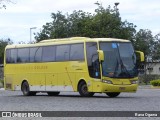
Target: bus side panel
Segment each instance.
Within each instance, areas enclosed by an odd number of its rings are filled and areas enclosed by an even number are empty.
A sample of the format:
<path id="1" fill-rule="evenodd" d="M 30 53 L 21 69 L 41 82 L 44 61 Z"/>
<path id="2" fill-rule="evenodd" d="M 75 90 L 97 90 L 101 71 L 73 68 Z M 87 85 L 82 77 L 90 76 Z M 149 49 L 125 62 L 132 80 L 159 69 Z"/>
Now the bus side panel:
<path id="1" fill-rule="evenodd" d="M 47 73 L 49 74 L 46 73 L 45 77 L 46 75 L 46 91 L 58 91 L 58 84 L 57 86 L 58 83 L 58 79 L 57 81 L 58 77 L 57 73 Z"/>
<path id="2" fill-rule="evenodd" d="M 76 80 L 76 76 L 75 72 L 69 72 L 68 75 L 69 78 L 67 82 L 66 80 L 66 84 L 70 85 L 71 87 L 72 85 L 72 91 L 76 91 L 76 82 L 75 78 Z"/>
<path id="3" fill-rule="evenodd" d="M 74 87 L 72 86 L 74 86 L 74 82 L 73 82 L 75 77 L 75 73 L 73 73 L 75 72 L 71 73 L 69 65 L 70 65 L 70 62 L 57 62 L 53 69 L 55 72 L 58 72 L 58 91 L 74 91 Z"/>
<path id="4" fill-rule="evenodd" d="M 14 70 L 13 65 L 6 65 L 5 63 L 4 70 L 4 77 L 5 75 L 4 79 L 5 77 L 4 81 L 5 85 L 4 85 L 6 90 L 14 90 L 14 86 L 15 74 L 15 68 Z"/>
<path id="5" fill-rule="evenodd" d="M 99 81 L 101 80 L 96 79 L 98 80 L 94 79 L 96 80 L 93 80 L 93 92 L 102 92 L 102 82 Z"/>
<path id="6" fill-rule="evenodd" d="M 30 91 L 45 91 L 45 74 L 43 73 L 33 73 L 35 74 L 30 74 L 29 80 L 28 80 L 30 87 Z"/>
<path id="7" fill-rule="evenodd" d="M 23 81 L 24 80 L 28 80 L 28 74 L 24 73 L 21 74 L 20 72 L 15 74 L 14 85 L 14 89 L 17 90 L 21 90 L 21 85 Z"/>
<path id="8" fill-rule="evenodd" d="M 5 74 L 5 89 L 8 90 L 14 90 L 13 83 L 13 77 L 14 75 L 9 74 Z"/>
<path id="9" fill-rule="evenodd" d="M 73 62 L 69 62 L 71 63 L 69 64 L 67 69 L 68 69 L 69 74 L 68 75 L 69 79 L 68 84 L 70 82 L 71 83 L 74 90 L 75 91 L 77 92 L 79 90 L 77 88 L 79 81 L 83 79 L 84 81 L 87 76 L 87 74 L 85 66 L 85 62 L 83 61 L 71 61 Z"/>
<path id="10" fill-rule="evenodd" d="M 59 73 L 58 78 L 58 90 L 61 91 L 74 91 L 72 83 L 71 76 L 70 77 L 68 72 L 64 73 L 63 71 L 63 73 Z"/>

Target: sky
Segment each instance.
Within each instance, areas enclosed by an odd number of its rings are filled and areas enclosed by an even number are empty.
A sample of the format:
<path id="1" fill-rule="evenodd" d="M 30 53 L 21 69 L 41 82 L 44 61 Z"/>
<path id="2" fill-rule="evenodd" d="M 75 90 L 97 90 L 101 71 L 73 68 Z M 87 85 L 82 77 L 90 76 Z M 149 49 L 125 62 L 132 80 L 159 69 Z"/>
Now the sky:
<path id="1" fill-rule="evenodd" d="M 82 10 L 86 12 L 94 13 L 94 11 L 97 7 L 94 3 L 98 1 L 102 4 L 104 8 L 108 7 L 108 5 L 111 5 L 111 7 L 114 7 L 114 3 L 119 2 L 118 8 L 120 12 L 120 15 L 122 19 L 122 21 L 126 20 L 131 23 L 132 23 L 137 26 L 137 31 L 140 29 L 147 29 L 151 30 L 153 35 L 160 33 L 160 0 L 10 0 L 13 2 L 11 3 L 5 3 L 7 7 L 6 9 L 0 9 L 0 39 L 5 39 L 10 38 L 14 43 L 18 43 L 22 41 L 26 43 L 30 41 L 30 28 L 36 27 L 37 28 L 31 30 L 31 41 L 35 41 L 33 32 L 34 33 L 40 32 L 40 31 L 45 24 L 52 21 L 51 17 L 51 13 L 57 13 L 57 11 L 61 11 L 63 14 L 68 13 L 72 13 L 74 9 L 75 10 Z"/>

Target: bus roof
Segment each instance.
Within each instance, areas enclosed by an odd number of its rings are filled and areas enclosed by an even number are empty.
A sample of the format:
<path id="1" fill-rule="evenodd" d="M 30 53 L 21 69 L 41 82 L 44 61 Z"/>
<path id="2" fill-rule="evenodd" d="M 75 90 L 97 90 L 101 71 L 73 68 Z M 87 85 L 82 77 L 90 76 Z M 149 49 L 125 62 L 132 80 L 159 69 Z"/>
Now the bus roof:
<path id="1" fill-rule="evenodd" d="M 56 45 L 60 44 L 75 43 L 90 42 L 102 42 L 100 41 L 105 42 L 105 41 L 108 42 L 113 42 L 111 41 L 118 42 L 131 42 L 128 40 L 123 39 L 111 38 L 96 38 L 80 37 L 73 37 L 69 38 L 55 39 L 43 40 L 37 43 L 33 44 L 23 44 L 11 45 L 7 45 L 6 48 L 18 48 L 29 47 L 42 46 L 42 45 L 44 46 L 55 44 L 55 45 L 58 44 Z"/>
<path id="2" fill-rule="evenodd" d="M 73 41 L 77 40 L 82 41 L 93 41 L 91 40 L 96 41 L 115 41 L 119 42 L 117 41 L 122 42 L 131 42 L 128 40 L 113 38 L 95 38 L 81 37 L 72 37 L 70 38 L 57 39 L 43 40 L 38 43 L 42 43 L 53 42 L 58 42 L 62 41 L 60 42 L 65 41 Z"/>

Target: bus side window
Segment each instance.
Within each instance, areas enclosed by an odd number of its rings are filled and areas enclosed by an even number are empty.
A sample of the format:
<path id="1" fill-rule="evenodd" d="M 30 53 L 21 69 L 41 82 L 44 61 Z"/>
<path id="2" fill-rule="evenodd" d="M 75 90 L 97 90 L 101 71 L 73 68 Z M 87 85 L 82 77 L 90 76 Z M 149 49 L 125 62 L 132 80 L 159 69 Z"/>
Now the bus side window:
<path id="1" fill-rule="evenodd" d="M 30 48 L 30 52 L 29 59 L 30 57 L 30 62 L 34 62 L 35 56 L 35 54 L 38 49 L 38 47 L 34 47 L 36 48 Z"/>
<path id="2" fill-rule="evenodd" d="M 25 63 L 29 62 L 29 48 L 19 48 L 18 50 L 17 63 Z"/>
<path id="3" fill-rule="evenodd" d="M 41 62 L 42 60 L 42 47 L 38 47 L 38 48 L 35 53 L 35 55 L 34 58 L 35 56 L 34 61 L 37 62 Z"/>
<path id="4" fill-rule="evenodd" d="M 47 46 L 43 47 L 42 61 L 45 62 L 50 62 L 55 61 L 56 50 L 56 46 Z"/>
<path id="5" fill-rule="evenodd" d="M 70 45 L 59 45 L 57 46 L 56 47 L 56 61 L 68 61 L 69 59 L 69 57 Z"/>
<path id="6" fill-rule="evenodd" d="M 70 54 L 70 59 L 71 61 L 75 61 L 78 60 L 76 61 L 84 60 L 84 44 L 73 44 L 71 45 Z"/>
<path id="7" fill-rule="evenodd" d="M 13 63 L 17 63 L 17 49 L 11 49 L 11 58 L 10 62 Z"/>
<path id="8" fill-rule="evenodd" d="M 11 63 L 11 51 L 12 50 L 8 49 L 6 51 L 6 63 Z"/>

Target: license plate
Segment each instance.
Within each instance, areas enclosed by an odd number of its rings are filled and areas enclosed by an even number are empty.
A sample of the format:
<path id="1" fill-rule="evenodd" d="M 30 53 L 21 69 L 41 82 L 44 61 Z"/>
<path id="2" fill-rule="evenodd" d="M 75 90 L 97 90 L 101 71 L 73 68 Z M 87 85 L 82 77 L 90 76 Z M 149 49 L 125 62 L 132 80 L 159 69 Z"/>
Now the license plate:
<path id="1" fill-rule="evenodd" d="M 125 90 L 125 87 L 120 87 L 119 90 Z"/>

